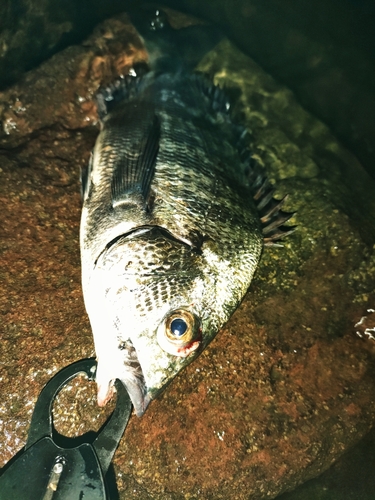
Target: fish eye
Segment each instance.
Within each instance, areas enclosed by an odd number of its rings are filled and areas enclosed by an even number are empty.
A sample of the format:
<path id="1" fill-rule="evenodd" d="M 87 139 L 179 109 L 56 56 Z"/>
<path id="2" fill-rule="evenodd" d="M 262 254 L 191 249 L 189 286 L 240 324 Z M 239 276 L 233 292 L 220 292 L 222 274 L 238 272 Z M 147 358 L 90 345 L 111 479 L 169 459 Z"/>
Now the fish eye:
<path id="1" fill-rule="evenodd" d="M 171 354 L 182 357 L 185 357 L 192 352 L 197 349 L 201 342 L 201 329 L 200 322 L 197 316 L 188 310 L 182 308 L 171 312 L 164 318 L 164 319 L 159 326 L 157 333 L 158 342 L 162 349 Z"/>

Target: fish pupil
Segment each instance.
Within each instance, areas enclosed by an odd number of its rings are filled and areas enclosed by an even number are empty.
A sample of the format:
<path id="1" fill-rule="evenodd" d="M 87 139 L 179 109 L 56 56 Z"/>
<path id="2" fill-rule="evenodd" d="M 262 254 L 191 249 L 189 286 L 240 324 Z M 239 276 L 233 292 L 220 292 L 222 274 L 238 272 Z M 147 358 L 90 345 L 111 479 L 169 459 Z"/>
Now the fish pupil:
<path id="1" fill-rule="evenodd" d="M 170 327 L 171 332 L 177 337 L 180 337 L 184 335 L 188 327 L 186 322 L 182 319 L 180 318 L 176 318 L 171 322 Z"/>

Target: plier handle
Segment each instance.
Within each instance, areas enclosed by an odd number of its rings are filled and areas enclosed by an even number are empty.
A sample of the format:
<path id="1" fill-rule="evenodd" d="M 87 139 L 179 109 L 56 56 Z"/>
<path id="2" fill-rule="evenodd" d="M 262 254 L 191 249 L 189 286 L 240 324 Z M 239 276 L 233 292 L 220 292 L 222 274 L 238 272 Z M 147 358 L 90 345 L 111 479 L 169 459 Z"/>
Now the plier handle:
<path id="1" fill-rule="evenodd" d="M 124 386 L 118 379 L 115 383 L 117 394 L 116 407 L 105 425 L 92 443 L 86 442 L 74 448 L 63 448 L 54 442 L 53 435 L 52 405 L 57 394 L 70 380 L 80 373 L 86 373 L 89 379 L 94 380 L 97 366 L 95 359 L 83 359 L 63 369 L 52 378 L 43 389 L 36 403 L 32 417 L 26 446 L 5 466 L 4 472 L 0 476 L 0 500 L 104 500 L 108 499 L 104 478 L 119 442 L 124 432 L 132 411 L 132 403 Z"/>

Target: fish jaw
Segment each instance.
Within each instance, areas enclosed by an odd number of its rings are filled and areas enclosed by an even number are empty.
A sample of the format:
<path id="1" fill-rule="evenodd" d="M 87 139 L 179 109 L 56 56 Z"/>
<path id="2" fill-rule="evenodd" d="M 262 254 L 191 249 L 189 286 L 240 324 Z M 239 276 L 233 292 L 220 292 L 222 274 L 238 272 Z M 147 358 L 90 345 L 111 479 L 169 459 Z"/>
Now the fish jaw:
<path id="1" fill-rule="evenodd" d="M 115 392 L 115 387 L 114 385 L 115 379 L 119 379 L 125 387 L 134 406 L 135 412 L 138 417 L 142 416 L 147 408 L 151 400 L 147 392 L 143 376 L 139 376 L 139 369 L 131 365 L 126 365 L 122 362 L 120 366 L 118 366 L 119 370 L 114 369 L 113 360 L 110 364 L 104 359 L 98 358 L 96 378 L 97 386 L 97 400 L 99 408 L 105 406 L 112 398 Z"/>
<path id="2" fill-rule="evenodd" d="M 103 383 L 101 383 L 97 381 L 97 402 L 99 407 L 104 407 L 112 398 L 114 394 L 114 383 L 112 379 L 108 384 L 108 380 L 107 380 Z"/>

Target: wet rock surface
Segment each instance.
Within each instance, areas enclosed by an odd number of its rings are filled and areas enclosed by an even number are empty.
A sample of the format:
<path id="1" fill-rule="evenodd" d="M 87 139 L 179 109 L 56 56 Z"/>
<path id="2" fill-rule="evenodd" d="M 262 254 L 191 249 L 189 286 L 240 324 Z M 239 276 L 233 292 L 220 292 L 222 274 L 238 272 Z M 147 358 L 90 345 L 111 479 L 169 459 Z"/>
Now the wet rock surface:
<path id="1" fill-rule="evenodd" d="M 76 30 L 79 17 L 81 17 L 81 25 L 82 29 L 88 16 L 83 14 L 87 13 L 87 2 L 82 2 L 75 9 L 70 2 L 45 0 L 19 0 L 15 2 L 6 0 L 0 3 L 0 87 L 10 85 L 26 70 L 30 69 L 36 64 L 42 61 L 54 52 L 58 45 L 71 37 Z"/>
<path id="2" fill-rule="evenodd" d="M 299 229 L 279 248 L 267 248 L 245 301 L 206 351 L 168 387 L 139 420 L 133 415 L 114 460 L 120 499 L 270 499 L 321 472 L 370 429 L 375 417 L 375 346 L 370 339 L 357 338 L 354 327 L 374 304 L 374 202 L 375 186 L 352 155 L 335 140 L 326 127 L 299 106 L 292 93 L 278 84 L 226 40 L 201 62 L 201 69 L 215 75 L 215 82 L 243 91 L 235 112 L 242 115 L 252 133 L 254 153 L 265 165 L 277 188 L 277 197 L 290 193 L 286 209 L 298 212 L 294 219 Z M 1 332 L 0 355 L 0 460 L 3 465 L 24 445 L 33 405 L 43 386 L 57 370 L 76 360 L 94 354 L 89 323 L 84 310 L 81 292 L 78 231 L 80 214 L 79 167 L 87 162 L 97 131 L 93 92 L 117 73 L 126 74 L 135 61 L 145 60 L 146 54 L 125 16 L 120 16 L 101 25 L 83 46 L 67 48 L 0 96 L 2 118 L 15 122 L 1 138 L 0 162 L 2 222 L 0 228 L 1 288 L 0 309 Z M 107 414 L 96 407 L 93 385 L 79 378 L 62 392 L 53 410 L 58 431 L 71 437 L 99 427 Z"/>
<path id="3" fill-rule="evenodd" d="M 167 5 L 193 13 L 215 23 L 226 25 L 228 36 L 276 78 L 292 89 L 303 104 L 334 130 L 336 135 L 350 147 L 375 179 L 373 138 L 375 131 L 373 116 L 375 112 L 375 95 L 374 91 L 375 73 L 373 64 L 375 45 L 374 31 L 375 5 L 371 0 L 357 2 L 333 0 L 312 2 L 305 0 L 283 2 L 272 0 L 266 3 L 261 0 L 237 0 L 233 3 L 222 0 L 203 2 L 199 0 L 166 0 Z"/>
<path id="4" fill-rule="evenodd" d="M 124 11 L 123 0 L 110 0 L 106 3 L 95 0 L 83 0 L 79 2 L 72 0 L 5 0 L 0 3 L 0 88 L 2 89 L 14 83 L 25 71 L 29 70 L 69 45 L 81 42 L 101 20 Z M 134 0 L 127 0 L 126 5 L 127 10 L 134 4 Z"/>
<path id="5" fill-rule="evenodd" d="M 373 471 L 373 465 L 375 458 L 375 429 L 372 429 L 358 444 L 346 451 L 344 455 L 336 462 L 324 473 L 317 478 L 308 481 L 292 492 L 286 493 L 278 497 L 278 500 L 317 500 L 335 500 L 339 499 L 352 500 L 373 500 L 373 490 L 372 485 L 374 484 Z"/>
<path id="6" fill-rule="evenodd" d="M 0 117 L 2 125 L 0 135 L 0 147 L 6 149 L 21 145 L 47 127 L 58 127 L 70 130 L 84 128 L 97 121 L 96 109 L 92 101 L 93 94 L 101 84 L 107 84 L 115 77 L 121 74 L 127 74 L 132 66 L 145 60 L 146 56 L 139 38 L 126 16 L 120 16 L 115 19 L 101 24 L 85 42 L 82 46 L 72 46 L 52 57 L 49 62 L 26 74 L 22 81 L 0 94 Z"/>

